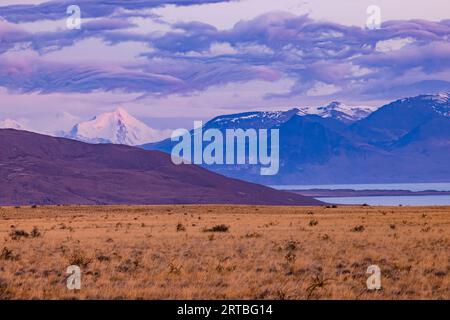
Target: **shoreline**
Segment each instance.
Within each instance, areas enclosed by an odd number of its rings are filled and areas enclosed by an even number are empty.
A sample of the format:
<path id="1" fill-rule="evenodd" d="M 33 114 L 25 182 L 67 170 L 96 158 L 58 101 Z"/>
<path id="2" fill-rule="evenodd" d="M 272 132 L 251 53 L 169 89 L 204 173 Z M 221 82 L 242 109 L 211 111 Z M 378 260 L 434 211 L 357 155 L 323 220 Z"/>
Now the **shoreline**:
<path id="1" fill-rule="evenodd" d="M 365 190 L 343 189 L 310 189 L 306 190 L 286 190 L 286 191 L 294 193 L 301 195 L 313 197 L 349 197 L 388 196 L 419 196 L 442 195 L 450 195 L 450 191 L 443 191 L 429 190 L 421 191 L 399 190 Z"/>

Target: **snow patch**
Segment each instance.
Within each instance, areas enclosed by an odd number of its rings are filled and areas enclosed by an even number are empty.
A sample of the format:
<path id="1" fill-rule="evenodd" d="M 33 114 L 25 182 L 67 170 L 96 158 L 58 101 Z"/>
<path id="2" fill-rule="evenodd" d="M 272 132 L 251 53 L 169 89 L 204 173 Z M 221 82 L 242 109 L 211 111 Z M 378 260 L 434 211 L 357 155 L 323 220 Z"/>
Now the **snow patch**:
<path id="1" fill-rule="evenodd" d="M 332 118 L 346 122 L 351 122 L 360 120 L 366 117 L 377 109 L 377 107 L 361 106 L 349 106 L 337 101 L 335 101 L 325 106 L 310 106 L 300 107 L 297 114 L 301 116 L 313 114 L 325 118 Z"/>
<path id="2" fill-rule="evenodd" d="M 5 120 L 0 120 L 0 129 L 9 129 L 24 130 L 24 127 L 18 122 L 12 119 L 3 119 Z"/>

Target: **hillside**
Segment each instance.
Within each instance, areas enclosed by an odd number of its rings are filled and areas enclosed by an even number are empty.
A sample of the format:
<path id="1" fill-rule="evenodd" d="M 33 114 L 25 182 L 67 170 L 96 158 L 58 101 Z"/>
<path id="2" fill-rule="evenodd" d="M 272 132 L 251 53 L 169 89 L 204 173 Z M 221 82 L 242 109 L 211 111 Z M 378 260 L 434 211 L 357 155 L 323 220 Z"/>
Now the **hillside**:
<path id="1" fill-rule="evenodd" d="M 317 205 L 322 203 L 311 198 L 274 190 L 263 186 L 224 177 L 193 165 L 175 166 L 168 155 L 158 151 L 146 151 L 138 148 L 120 145 L 107 144 L 93 145 L 67 139 L 50 137 L 29 132 L 3 128 L 0 132 L 0 205 L 51 204 L 256 204 L 279 205 Z"/>

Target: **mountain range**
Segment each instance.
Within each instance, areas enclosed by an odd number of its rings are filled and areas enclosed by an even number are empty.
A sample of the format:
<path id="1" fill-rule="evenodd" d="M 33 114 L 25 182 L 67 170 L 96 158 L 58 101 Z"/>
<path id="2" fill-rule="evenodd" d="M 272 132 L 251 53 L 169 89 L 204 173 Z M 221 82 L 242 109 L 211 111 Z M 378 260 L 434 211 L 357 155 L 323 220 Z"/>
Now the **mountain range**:
<path id="1" fill-rule="evenodd" d="M 0 182 L 0 205 L 16 205 L 39 204 L 45 205 L 68 204 L 245 204 L 272 205 L 318 205 L 322 203 L 312 198 L 275 190 L 267 187 L 225 177 L 193 165 L 176 166 L 171 161 L 170 156 L 158 151 L 147 151 L 134 147 L 110 144 L 90 144 L 63 138 L 52 137 L 29 132 L 10 129 L 0 129 Z"/>
<path id="2" fill-rule="evenodd" d="M 226 176 L 269 185 L 278 184 L 320 184 L 353 183 L 438 182 L 450 181 L 450 170 L 448 164 L 450 157 L 449 94 L 444 92 L 436 95 L 423 95 L 396 100 L 381 107 L 349 106 L 336 101 L 324 106 L 312 107 L 299 107 L 284 111 L 257 111 L 218 116 L 204 124 L 204 129 L 215 128 L 221 130 L 241 128 L 267 129 L 275 128 L 280 130 L 280 172 L 274 176 L 260 176 L 260 167 L 253 165 L 204 165 L 205 168 Z M 88 121 L 78 123 L 68 132 L 60 136 L 90 143 L 107 143 L 131 145 L 138 145 L 145 150 L 157 150 L 170 153 L 174 144 L 170 139 L 159 141 L 163 137 L 169 136 L 170 131 L 154 130 L 129 114 L 122 107 L 114 111 L 101 114 Z M 0 121 L 0 128 L 25 129 L 21 124 L 11 119 Z"/>
<path id="3" fill-rule="evenodd" d="M 237 128 L 246 129 L 252 128 L 259 129 L 267 129 L 286 122 L 294 116 L 305 116 L 316 115 L 321 118 L 338 120 L 344 123 L 351 123 L 362 119 L 368 116 L 378 108 L 374 107 L 366 107 L 348 106 L 340 102 L 335 101 L 325 106 L 320 106 L 316 107 L 312 106 L 293 108 L 287 111 L 266 111 L 262 112 L 258 111 L 226 115 L 219 116 L 207 122 L 204 129 L 210 128 L 229 129 Z"/>
<path id="4" fill-rule="evenodd" d="M 265 184 L 317 184 L 362 183 L 417 182 L 444 182 L 450 180 L 450 167 L 447 162 L 450 157 L 450 101 L 448 92 L 435 95 L 422 95 L 398 100 L 383 106 L 370 113 L 369 109 L 349 108 L 339 103 L 333 103 L 326 107 L 316 109 L 316 114 L 309 114 L 299 108 L 281 112 L 252 112 L 216 117 L 204 125 L 204 129 L 215 128 L 223 131 L 230 128 L 254 129 L 275 128 L 280 130 L 280 172 L 274 176 L 260 176 L 258 167 L 254 165 L 204 165 L 204 167 L 227 176 Z M 169 139 L 160 142 L 143 145 L 144 149 L 171 152 L 174 143 Z"/>
<path id="5" fill-rule="evenodd" d="M 94 144 L 103 144 L 107 143 L 118 144 L 122 144 L 134 146 L 160 141 L 170 136 L 172 131 L 168 129 L 164 130 L 160 130 L 152 128 L 128 113 L 124 108 L 119 107 L 117 109 L 99 114 L 87 121 L 82 121 L 77 117 L 67 112 L 61 111 L 55 114 L 49 114 L 44 117 L 43 123 L 35 119 L 27 119 L 27 124 L 26 126 L 16 120 L 8 118 L 0 121 L 0 128 L 9 128 L 21 130 L 26 130 L 38 133 L 67 138 Z M 368 107 L 350 107 L 338 102 L 333 102 L 328 105 L 323 107 L 302 107 L 298 109 L 293 109 L 297 112 L 307 114 L 317 114 L 325 118 L 335 118 L 344 121 L 354 121 L 363 118 L 375 109 Z M 275 121 L 280 121 L 291 112 L 266 112 L 267 118 L 273 117 Z M 247 114 L 249 118 L 253 117 L 257 112 Z M 225 121 L 232 116 L 220 116 Z M 281 115 L 281 119 L 276 120 L 277 115 Z M 270 125 L 271 121 L 264 125 Z M 244 118 L 241 113 L 240 118 Z"/>

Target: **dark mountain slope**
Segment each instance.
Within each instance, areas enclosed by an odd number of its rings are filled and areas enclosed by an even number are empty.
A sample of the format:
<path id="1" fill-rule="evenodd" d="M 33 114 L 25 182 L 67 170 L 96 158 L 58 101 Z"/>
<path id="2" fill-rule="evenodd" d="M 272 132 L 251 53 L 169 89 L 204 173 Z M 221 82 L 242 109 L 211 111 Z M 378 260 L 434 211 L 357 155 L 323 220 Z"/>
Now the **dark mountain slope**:
<path id="1" fill-rule="evenodd" d="M 256 204 L 279 205 L 317 205 L 321 203 L 311 198 L 274 190 L 263 186 L 224 177 L 193 165 L 175 166 L 171 161 L 170 156 L 158 151 L 147 151 L 137 148 L 120 145 L 92 145 L 67 139 L 50 137 L 24 131 L 6 129 L 0 131 L 0 205 L 49 204 Z"/>
<path id="2" fill-rule="evenodd" d="M 422 124 L 442 116 L 448 116 L 450 113 L 450 102 L 447 94 L 439 95 L 425 95 L 397 100 L 378 109 L 366 118 L 355 123 L 351 126 L 351 130 L 359 136 L 365 138 L 370 142 L 376 144 L 382 144 L 389 141 L 397 140 L 415 128 Z"/>

